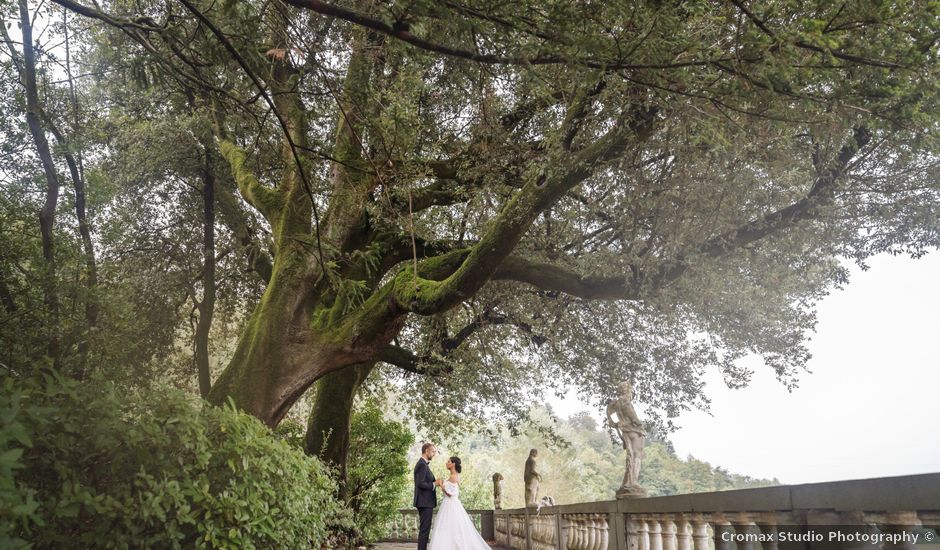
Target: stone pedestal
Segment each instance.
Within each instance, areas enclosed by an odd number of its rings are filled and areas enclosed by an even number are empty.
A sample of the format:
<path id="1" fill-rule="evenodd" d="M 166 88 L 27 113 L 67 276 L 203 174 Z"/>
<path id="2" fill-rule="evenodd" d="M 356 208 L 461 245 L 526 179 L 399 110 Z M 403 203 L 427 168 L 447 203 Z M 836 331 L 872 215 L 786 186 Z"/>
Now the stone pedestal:
<path id="1" fill-rule="evenodd" d="M 644 498 L 648 497 L 648 493 L 645 489 L 638 485 L 634 485 L 630 486 L 623 486 L 616 491 L 616 499 L 627 499 Z"/>

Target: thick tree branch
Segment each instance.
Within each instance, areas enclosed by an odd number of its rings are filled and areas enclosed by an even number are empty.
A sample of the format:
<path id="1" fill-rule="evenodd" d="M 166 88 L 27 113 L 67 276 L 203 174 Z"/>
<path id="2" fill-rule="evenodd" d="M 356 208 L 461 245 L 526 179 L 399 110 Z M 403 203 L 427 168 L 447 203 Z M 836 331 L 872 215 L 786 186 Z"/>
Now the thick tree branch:
<path id="1" fill-rule="evenodd" d="M 870 142 L 871 134 L 866 128 L 859 128 L 854 131 L 852 140 L 842 148 L 833 163 L 827 168 L 821 168 L 807 196 L 792 204 L 747 223 L 728 233 L 717 236 L 706 241 L 692 254 L 688 254 L 666 264 L 651 278 L 652 288 L 657 288 L 680 277 L 688 268 L 687 258 L 693 256 L 718 257 L 812 217 L 816 208 L 831 200 L 837 180 L 844 176 L 849 164 L 859 150 Z M 641 298 L 642 286 L 632 277 L 583 275 L 567 267 L 510 256 L 503 261 L 492 277 L 493 280 L 508 280 L 526 283 L 542 290 L 562 292 L 569 295 L 590 300 L 632 300 Z"/>
<path id="2" fill-rule="evenodd" d="M 233 191 L 236 187 L 235 181 L 222 175 L 229 170 L 221 170 L 214 176 L 218 184 L 215 188 L 215 196 L 218 207 L 219 220 L 233 233 L 240 248 L 247 260 L 249 269 L 253 271 L 263 283 L 267 284 L 271 277 L 273 269 L 273 263 L 271 258 L 267 253 L 246 219 L 246 215 L 240 207 L 236 196 Z M 215 151 L 207 151 L 207 154 L 213 155 Z M 213 168 L 218 165 L 214 161 Z"/>
<path id="3" fill-rule="evenodd" d="M 81 3 L 70 0 L 52 0 L 56 3 L 71 11 L 83 16 L 99 20 L 112 26 L 126 30 L 136 30 L 148 32 L 161 32 L 166 29 L 154 22 L 152 18 L 148 17 L 141 17 L 131 18 L 111 15 L 93 7 L 87 6 Z"/>
<path id="4" fill-rule="evenodd" d="M 540 345 L 546 342 L 547 338 L 535 332 L 531 324 L 514 319 L 507 315 L 495 312 L 490 308 L 476 315 L 476 316 L 453 336 L 442 340 L 441 347 L 445 354 L 458 348 L 475 333 L 488 326 L 503 325 L 513 326 L 526 333 L 534 344 Z"/>
<path id="5" fill-rule="evenodd" d="M 849 142 L 841 148 L 840 152 L 828 168 L 817 169 L 818 174 L 807 196 L 789 205 L 743 225 L 728 233 L 716 236 L 705 242 L 693 252 L 682 255 L 662 267 L 651 281 L 654 287 L 659 287 L 678 278 L 689 268 L 687 259 L 692 256 L 717 257 L 770 235 L 814 216 L 815 209 L 831 201 L 834 195 L 836 182 L 845 175 L 851 161 L 859 151 L 870 142 L 872 135 L 868 128 L 860 127 L 855 129 Z"/>
<path id="6" fill-rule="evenodd" d="M 677 69 L 696 66 L 704 66 L 714 62 L 707 60 L 694 60 L 683 62 L 652 64 L 636 64 L 620 59 L 603 60 L 584 57 L 556 55 L 512 56 L 489 54 L 449 46 L 416 36 L 405 28 L 388 24 L 381 20 L 343 7 L 318 0 L 283 0 L 288 4 L 328 16 L 335 17 L 398 39 L 424 50 L 444 55 L 486 64 L 533 66 L 541 65 L 570 64 L 608 71 L 638 69 Z M 723 58 L 718 61 L 731 60 Z"/>
<path id="7" fill-rule="evenodd" d="M 448 365 L 442 365 L 435 358 L 424 356 L 419 356 L 413 352 L 400 346 L 388 345 L 379 354 L 378 360 L 397 367 L 403 370 L 419 375 L 438 376 L 452 372 L 453 367 Z"/>
<path id="8" fill-rule="evenodd" d="M 386 242 L 387 251 L 383 257 L 379 271 L 382 275 L 399 263 L 411 259 L 416 256 L 419 260 L 438 256 L 452 252 L 458 248 L 457 243 L 449 241 L 431 241 L 417 237 L 412 241 L 410 235 L 396 235 L 383 240 Z"/>
<path id="9" fill-rule="evenodd" d="M 427 280 L 418 281 L 407 273 L 400 274 L 396 281 L 394 293 L 399 308 L 425 315 L 447 310 L 475 292 L 489 279 L 503 261 L 512 251 L 536 217 L 574 187 L 592 175 L 601 165 L 619 156 L 633 140 L 642 141 L 650 136 L 657 109 L 636 108 L 627 113 L 604 136 L 575 154 L 560 167 L 550 167 L 556 171 L 550 174 L 545 167 L 537 174 L 532 174 L 519 192 L 512 197 L 482 239 L 474 246 L 457 270 L 441 281 Z"/>
<path id="10" fill-rule="evenodd" d="M 590 112 L 590 108 L 594 99 L 603 91 L 606 86 L 606 80 L 602 79 L 589 89 L 580 91 L 575 96 L 570 103 L 565 116 L 565 120 L 562 126 L 563 131 L 562 146 L 564 150 L 569 151 L 575 138 L 580 131 L 586 118 Z"/>
<path id="11" fill-rule="evenodd" d="M 533 343 L 540 345 L 546 342 L 547 338 L 536 333 L 530 324 L 512 319 L 505 315 L 496 313 L 491 310 L 487 310 L 474 316 L 472 320 L 451 337 L 443 338 L 440 342 L 441 358 L 428 355 L 420 356 L 400 346 L 390 345 L 381 351 L 378 359 L 412 373 L 421 375 L 438 376 L 451 373 L 454 366 L 442 362 L 441 357 L 446 358 L 456 350 L 472 336 L 487 326 L 502 325 L 509 325 L 514 326 L 526 333 Z"/>
<path id="12" fill-rule="evenodd" d="M 352 51 L 341 90 L 334 89 L 324 71 L 323 80 L 337 108 L 338 113 L 332 155 L 337 159 L 332 163 L 330 176 L 332 200 L 324 217 L 325 233 L 334 246 L 345 248 L 347 243 L 359 237 L 365 207 L 370 195 L 377 185 L 384 182 L 381 170 L 367 151 L 364 140 L 371 88 L 375 85 L 372 80 L 374 71 L 381 71 L 381 55 L 374 55 L 373 51 L 382 47 L 374 42 L 366 31 L 361 30 L 354 35 Z"/>
<path id="13" fill-rule="evenodd" d="M 500 266 L 492 278 L 496 280 L 508 280 L 526 283 L 542 290 L 560 292 L 587 300 L 629 300 L 638 298 L 636 287 L 623 276 L 603 276 L 583 275 L 571 269 L 551 263 L 534 261 L 510 255 Z"/>
<path id="14" fill-rule="evenodd" d="M 267 187 L 260 183 L 252 171 L 245 166 L 247 154 L 232 142 L 225 139 L 219 139 L 219 151 L 230 167 L 236 184 L 244 199 L 255 208 L 269 221 L 273 223 L 284 206 L 284 197 L 274 189 Z"/>
<path id="15" fill-rule="evenodd" d="M 312 210 L 314 221 L 314 233 L 320 265 L 324 265 L 324 257 L 320 235 L 320 218 L 317 205 L 300 156 L 299 146 L 305 146 L 305 142 L 298 144 L 295 136 L 303 137 L 304 128 L 302 124 L 289 124 L 269 94 L 265 85 L 252 69 L 246 60 L 223 32 L 202 12 L 187 0 L 179 0 L 201 23 L 207 27 L 241 68 L 258 91 L 273 113 L 282 131 L 292 159 L 295 166 L 295 171 L 309 202 L 309 206 Z M 234 173 L 235 167 L 224 151 L 223 154 L 232 166 Z M 243 157 L 240 164 L 244 164 Z M 236 182 L 240 177 L 236 175 Z"/>

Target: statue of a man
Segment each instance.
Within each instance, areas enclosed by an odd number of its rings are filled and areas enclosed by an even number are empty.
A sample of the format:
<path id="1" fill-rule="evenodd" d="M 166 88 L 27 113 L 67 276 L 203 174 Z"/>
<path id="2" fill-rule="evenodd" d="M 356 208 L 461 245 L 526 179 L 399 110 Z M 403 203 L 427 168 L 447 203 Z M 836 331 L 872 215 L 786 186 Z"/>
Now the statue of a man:
<path id="1" fill-rule="evenodd" d="M 644 446 L 647 433 L 637 415 L 632 402 L 633 396 L 632 382 L 627 381 L 620 384 L 620 394 L 618 398 L 610 401 L 607 408 L 607 416 L 610 426 L 616 430 L 622 441 L 626 454 L 626 468 L 623 483 L 617 496 L 645 496 L 645 491 L 639 486 L 638 482 L 641 465 L 644 454 Z"/>
<path id="2" fill-rule="evenodd" d="M 502 488 L 503 476 L 499 473 L 494 473 L 492 477 L 494 486 L 493 491 L 494 509 L 497 510 L 503 509 L 501 508 L 502 494 Z"/>
<path id="3" fill-rule="evenodd" d="M 525 498 L 526 506 L 537 506 L 539 487 L 541 476 L 536 469 L 536 458 L 538 454 L 537 449 L 531 449 L 525 464 L 524 476 L 525 488 Z"/>

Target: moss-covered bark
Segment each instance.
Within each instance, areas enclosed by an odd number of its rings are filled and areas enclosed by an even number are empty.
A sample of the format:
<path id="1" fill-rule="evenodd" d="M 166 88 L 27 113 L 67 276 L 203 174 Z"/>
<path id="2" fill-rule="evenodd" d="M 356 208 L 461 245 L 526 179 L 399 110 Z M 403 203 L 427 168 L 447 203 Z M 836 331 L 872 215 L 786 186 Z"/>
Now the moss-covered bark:
<path id="1" fill-rule="evenodd" d="M 305 384 L 296 378 L 301 364 L 314 361 L 309 351 L 300 354 L 308 340 L 304 317 L 304 297 L 308 292 L 304 268 L 304 254 L 285 246 L 275 262 L 271 280 L 242 334 L 232 360 L 213 387 L 208 396 L 210 402 L 221 405 L 230 399 L 240 408 L 258 417 L 272 427 L 286 414 L 288 403 L 292 403 L 312 381 Z"/>
<path id="2" fill-rule="evenodd" d="M 318 456 L 322 460 L 337 467 L 342 491 L 346 477 L 351 419 L 355 397 L 359 389 L 375 366 L 375 362 L 366 362 L 331 373 L 318 380 L 315 385 L 316 393 L 312 410 L 309 418 L 305 440 L 305 450 L 309 455 Z"/>

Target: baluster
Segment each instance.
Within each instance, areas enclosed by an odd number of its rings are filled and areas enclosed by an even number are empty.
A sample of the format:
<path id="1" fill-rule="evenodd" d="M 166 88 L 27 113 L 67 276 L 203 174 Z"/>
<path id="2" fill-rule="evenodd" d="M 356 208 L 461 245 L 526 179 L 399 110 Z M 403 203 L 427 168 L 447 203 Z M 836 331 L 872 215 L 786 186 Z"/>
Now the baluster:
<path id="1" fill-rule="evenodd" d="M 653 517 L 648 523 L 648 528 L 650 544 L 650 550 L 663 550 L 662 531 L 662 527 L 660 521 Z"/>
<path id="2" fill-rule="evenodd" d="M 511 516 L 506 516 L 506 539 L 505 541 L 507 546 L 512 547 L 512 538 L 513 520 Z"/>
<path id="3" fill-rule="evenodd" d="M 586 528 L 581 515 L 573 515 L 576 529 L 575 543 L 573 549 L 574 550 L 585 550 L 586 542 L 587 538 L 585 530 Z"/>
<path id="4" fill-rule="evenodd" d="M 835 525 L 847 525 L 862 526 L 854 530 L 872 536 L 879 532 L 877 525 L 879 519 L 883 519 L 883 517 L 868 517 L 863 511 L 846 511 L 838 515 L 838 519 L 830 522 Z M 875 550 L 880 548 L 881 544 L 872 544 L 866 541 L 846 541 L 839 541 L 840 547 L 844 550 Z"/>
<path id="5" fill-rule="evenodd" d="M 737 542 L 737 550 L 753 550 L 754 546 L 753 542 L 747 539 L 749 535 L 756 534 L 758 530 L 756 525 L 747 515 L 742 513 L 736 517 L 733 523 L 733 527 L 736 534 L 740 534 L 746 537 L 745 539 Z M 729 543 L 729 548 L 734 548 L 731 543 Z"/>
<path id="6" fill-rule="evenodd" d="M 777 514 L 774 512 L 761 513 L 756 523 L 758 528 L 763 535 L 769 535 L 770 540 L 761 543 L 761 550 L 778 550 L 779 543 L 777 539 Z"/>
<path id="7" fill-rule="evenodd" d="M 683 515 L 677 524 L 675 524 L 676 528 L 676 550 L 692 550 L 692 527 L 688 520 Z"/>
<path id="8" fill-rule="evenodd" d="M 545 541 L 547 550 L 557 550 L 558 546 L 557 535 L 557 516 L 553 515 L 544 517 Z"/>
<path id="9" fill-rule="evenodd" d="M 507 546 L 512 547 L 515 541 L 516 531 L 516 520 L 514 516 L 510 516 L 507 521 L 508 521 L 508 531 Z"/>
<path id="10" fill-rule="evenodd" d="M 593 550 L 592 546 L 593 544 L 593 526 L 590 520 L 590 516 L 582 513 L 580 521 L 582 528 L 583 536 L 580 550 Z"/>
<path id="11" fill-rule="evenodd" d="M 692 519 L 692 537 L 694 550 L 709 550 L 708 531 L 708 524 L 704 517 L 705 516 L 698 515 Z"/>
<path id="12" fill-rule="evenodd" d="M 734 533 L 733 525 L 721 514 L 714 514 L 712 517 L 712 521 L 714 545 L 715 550 L 735 550 L 735 543 L 731 540 L 724 540 L 721 533 Z"/>
<path id="13" fill-rule="evenodd" d="M 639 530 L 638 534 L 639 546 L 639 550 L 650 550 L 650 543 L 648 522 L 646 521 L 645 517 L 641 517 L 639 521 Z"/>
<path id="14" fill-rule="evenodd" d="M 594 533 L 594 541 L 591 545 L 591 550 L 601 550 L 602 546 L 600 545 L 604 544 L 603 525 L 600 518 L 596 513 L 591 516 L 591 529 Z"/>
<path id="15" fill-rule="evenodd" d="M 910 533 L 922 524 L 916 512 L 896 512 L 887 515 L 885 525 L 882 531 L 886 533 L 897 534 Z M 883 545 L 883 550 L 915 550 L 915 545 L 908 535 L 905 539 L 898 542 L 885 541 Z"/>
<path id="16" fill-rule="evenodd" d="M 640 528 L 639 521 L 634 518 L 634 516 L 627 516 L 626 524 L 627 536 L 627 550 L 639 550 L 640 540 Z"/>
<path id="17" fill-rule="evenodd" d="M 779 550 L 779 543 L 777 539 L 777 526 L 773 524 L 760 524 L 758 527 L 761 534 L 770 536 L 762 538 L 769 539 L 761 542 L 761 550 Z"/>
<path id="18" fill-rule="evenodd" d="M 677 543 L 676 539 L 677 527 L 675 522 L 668 518 L 661 522 L 662 532 L 662 546 L 663 550 L 676 550 Z"/>
<path id="19" fill-rule="evenodd" d="M 597 540 L 597 527 L 595 519 L 592 515 L 585 515 L 584 521 L 586 528 L 586 533 L 585 550 L 596 550 Z"/>
<path id="20" fill-rule="evenodd" d="M 609 529 L 608 518 L 606 515 L 597 516 L 600 531 L 599 534 L 600 542 L 599 540 L 598 550 L 607 550 L 609 547 Z"/>

